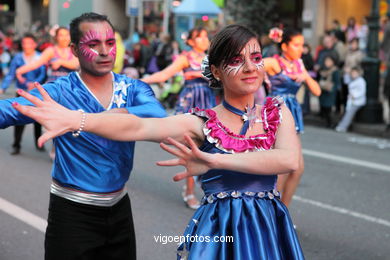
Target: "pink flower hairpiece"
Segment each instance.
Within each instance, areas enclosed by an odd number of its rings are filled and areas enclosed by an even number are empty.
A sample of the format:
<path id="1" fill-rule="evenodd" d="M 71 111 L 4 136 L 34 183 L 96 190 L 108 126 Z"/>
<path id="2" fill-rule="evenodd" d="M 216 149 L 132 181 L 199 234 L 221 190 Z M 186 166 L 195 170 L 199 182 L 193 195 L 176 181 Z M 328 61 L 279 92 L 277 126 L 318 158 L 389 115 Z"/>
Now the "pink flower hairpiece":
<path id="1" fill-rule="evenodd" d="M 277 43 L 280 43 L 282 40 L 283 32 L 284 31 L 276 27 L 272 28 L 271 28 L 269 32 L 268 37 L 273 41 Z"/>

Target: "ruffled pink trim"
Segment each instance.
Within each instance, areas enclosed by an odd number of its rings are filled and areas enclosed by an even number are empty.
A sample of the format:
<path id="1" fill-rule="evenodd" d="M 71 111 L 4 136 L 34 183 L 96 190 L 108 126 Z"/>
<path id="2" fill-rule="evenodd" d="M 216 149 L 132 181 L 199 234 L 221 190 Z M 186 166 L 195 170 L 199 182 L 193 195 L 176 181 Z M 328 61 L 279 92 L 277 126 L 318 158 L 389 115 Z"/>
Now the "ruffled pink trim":
<path id="1" fill-rule="evenodd" d="M 216 113 L 210 109 L 205 110 L 197 108 L 192 109 L 190 113 L 195 114 L 199 116 L 209 118 L 205 123 L 203 130 L 207 140 L 211 143 L 215 143 L 218 148 L 227 152 L 234 153 L 250 152 L 252 151 L 267 150 L 271 149 L 275 141 L 275 135 L 278 125 L 281 120 L 281 115 L 280 106 L 284 100 L 277 97 L 272 98 L 268 97 L 264 106 L 262 107 L 261 112 L 265 133 L 248 137 L 241 135 L 234 134 L 218 120 Z"/>

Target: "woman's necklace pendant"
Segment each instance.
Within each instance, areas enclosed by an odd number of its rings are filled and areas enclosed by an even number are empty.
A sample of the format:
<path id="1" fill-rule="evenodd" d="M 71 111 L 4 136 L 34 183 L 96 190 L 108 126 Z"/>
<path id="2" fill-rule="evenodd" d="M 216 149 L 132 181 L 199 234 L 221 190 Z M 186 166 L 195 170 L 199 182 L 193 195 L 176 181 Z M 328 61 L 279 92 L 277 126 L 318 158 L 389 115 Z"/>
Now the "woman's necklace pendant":
<path id="1" fill-rule="evenodd" d="M 256 105 L 251 108 L 248 104 L 245 108 L 245 112 L 246 111 L 242 116 L 242 118 L 244 122 L 249 121 L 249 128 L 252 128 L 254 124 L 258 121 L 257 118 L 258 120 L 257 114 L 257 110 Z"/>

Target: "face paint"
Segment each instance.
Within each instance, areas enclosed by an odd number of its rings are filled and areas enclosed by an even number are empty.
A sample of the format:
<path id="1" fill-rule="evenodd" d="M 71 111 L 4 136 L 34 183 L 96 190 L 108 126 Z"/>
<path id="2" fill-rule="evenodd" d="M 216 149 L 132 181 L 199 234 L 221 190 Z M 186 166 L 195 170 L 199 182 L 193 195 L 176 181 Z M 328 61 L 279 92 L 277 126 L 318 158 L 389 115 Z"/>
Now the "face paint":
<path id="1" fill-rule="evenodd" d="M 80 50 L 82 55 L 90 62 L 97 56 L 100 54 L 94 49 L 92 48 L 98 43 L 100 36 L 96 31 L 91 30 L 87 32 L 86 32 L 84 36 L 81 38 L 79 43 L 80 45 Z"/>
<path id="2" fill-rule="evenodd" d="M 112 45 L 112 46 L 109 51 L 109 55 L 113 58 L 117 57 L 116 56 L 116 46 L 115 35 L 112 29 L 106 31 L 106 39 L 110 39 L 108 40 L 108 44 Z"/>
<path id="3" fill-rule="evenodd" d="M 116 54 L 116 47 L 115 36 L 113 30 L 107 30 L 106 32 L 106 36 L 105 38 L 99 33 L 93 30 L 89 30 L 91 31 L 86 32 L 84 36 L 80 39 L 80 49 L 81 53 L 85 58 L 86 56 L 87 61 L 91 62 L 94 58 L 100 54 L 96 49 L 94 49 L 97 45 L 102 44 L 103 44 L 109 47 L 108 54 L 113 58 L 115 58 Z"/>
<path id="4" fill-rule="evenodd" d="M 246 58 L 248 52 L 249 58 L 251 63 L 256 67 L 256 70 L 261 70 L 264 66 L 264 60 L 263 62 L 261 51 L 256 44 L 251 45 L 249 44 L 243 49 L 242 54 L 238 55 L 234 57 L 228 62 L 226 67 L 224 69 L 225 73 L 229 74 L 233 72 L 235 76 L 246 63 L 247 62 Z"/>

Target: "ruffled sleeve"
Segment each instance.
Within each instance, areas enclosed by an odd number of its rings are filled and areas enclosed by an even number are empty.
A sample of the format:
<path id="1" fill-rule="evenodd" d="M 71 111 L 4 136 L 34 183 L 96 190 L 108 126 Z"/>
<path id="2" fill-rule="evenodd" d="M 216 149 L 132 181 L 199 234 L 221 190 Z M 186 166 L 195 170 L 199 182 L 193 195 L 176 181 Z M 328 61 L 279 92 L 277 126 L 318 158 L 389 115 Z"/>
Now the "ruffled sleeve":
<path id="1" fill-rule="evenodd" d="M 278 126 L 281 122 L 282 118 L 281 110 L 281 106 L 284 102 L 283 98 L 278 96 L 274 97 L 268 97 L 266 98 L 266 102 L 261 111 L 263 120 L 264 122 L 264 127 L 265 131 L 270 131 L 274 133 L 275 134 L 277 130 Z"/>

